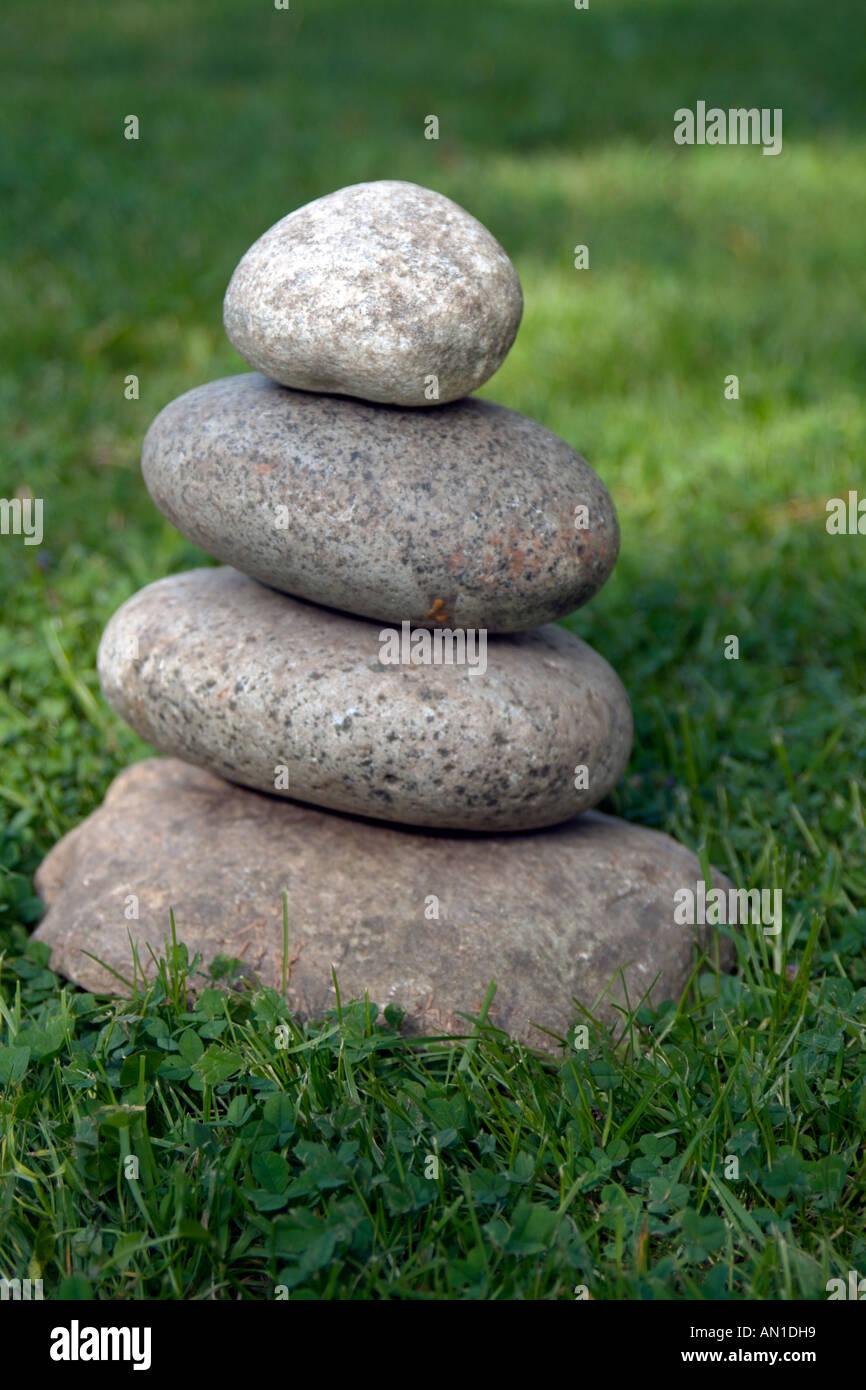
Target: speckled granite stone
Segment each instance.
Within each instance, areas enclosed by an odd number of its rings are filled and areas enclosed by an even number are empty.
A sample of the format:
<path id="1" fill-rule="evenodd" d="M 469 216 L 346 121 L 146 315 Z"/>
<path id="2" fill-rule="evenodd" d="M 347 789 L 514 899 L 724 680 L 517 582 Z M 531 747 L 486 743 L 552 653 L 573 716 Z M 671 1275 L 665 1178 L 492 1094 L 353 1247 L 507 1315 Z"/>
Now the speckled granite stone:
<path id="1" fill-rule="evenodd" d="M 178 529 L 214 556 L 276 588 L 316 602 L 388 622 L 435 626 L 436 620 L 497 631 L 521 630 L 562 617 L 590 599 L 610 574 L 618 553 L 619 533 L 614 507 L 604 486 L 586 462 L 555 434 L 514 411 L 480 400 L 463 401 L 432 412 L 410 411 L 288 390 L 252 373 L 209 383 L 174 400 L 152 423 L 144 444 L 142 470 L 153 500 Z"/>
<path id="2" fill-rule="evenodd" d="M 532 1046 L 554 1051 L 557 1045 L 541 1028 L 565 1038 L 577 1016 L 573 997 L 590 1008 L 611 985 L 597 1012 L 608 1018 L 623 992 L 616 973 L 622 969 L 633 1006 L 650 990 L 653 1003 L 680 994 L 693 965 L 695 929 L 674 923 L 674 892 L 703 878 L 696 856 L 665 835 L 593 812 L 539 835 L 476 837 L 405 831 L 312 809 L 240 789 L 174 760 L 153 759 L 130 767 L 114 781 L 102 806 L 52 850 L 37 873 L 37 889 L 48 907 L 35 937 L 51 946 L 51 966 L 90 990 L 118 992 L 118 980 L 83 952 L 97 956 L 127 979 L 132 977 L 129 931 L 148 975 L 154 973 L 145 942 L 161 953 L 173 906 L 179 938 L 208 965 L 216 954 L 239 957 L 245 974 L 279 990 L 282 967 L 282 892 L 287 894 L 290 935 L 288 1004 L 300 1018 L 317 1017 L 333 1006 L 332 961 L 344 1002 L 369 992 L 372 1003 L 404 1007 L 408 1031 L 463 1033 L 471 1027 L 460 1014 L 477 1014 L 491 979 L 498 983 L 489 1020 Z M 720 939 L 722 964 L 731 961 L 730 943 Z M 130 895 L 139 915 L 130 916 Z"/>
<path id="3" fill-rule="evenodd" d="M 224 300 L 224 324 L 232 345 L 251 365 L 282 384 L 306 390 L 346 394 L 377 402 L 419 407 L 454 400 L 476 389 L 499 368 L 514 340 L 522 313 L 522 294 L 516 271 L 501 246 L 475 218 L 443 195 L 410 183 L 385 180 L 346 187 L 296 210 L 265 232 L 243 257 L 233 275 Z M 434 396 L 431 375 L 437 378 L 438 396 Z"/>
<path id="4" fill-rule="evenodd" d="M 153 583 L 129 599 L 108 623 L 97 661 L 104 694 L 116 712 L 152 745 L 243 784 L 326 807 L 416 825 L 490 831 L 527 829 L 554 824 L 598 802 L 619 779 L 631 750 L 632 724 L 627 696 L 611 667 L 587 645 L 557 626 L 488 639 L 484 674 L 465 665 L 382 665 L 381 626 L 286 597 L 234 571 L 224 568 L 190 571 Z M 588 768 L 588 788 L 575 789 L 575 766 Z M 288 786 L 280 788 L 276 768 L 287 768 Z"/>

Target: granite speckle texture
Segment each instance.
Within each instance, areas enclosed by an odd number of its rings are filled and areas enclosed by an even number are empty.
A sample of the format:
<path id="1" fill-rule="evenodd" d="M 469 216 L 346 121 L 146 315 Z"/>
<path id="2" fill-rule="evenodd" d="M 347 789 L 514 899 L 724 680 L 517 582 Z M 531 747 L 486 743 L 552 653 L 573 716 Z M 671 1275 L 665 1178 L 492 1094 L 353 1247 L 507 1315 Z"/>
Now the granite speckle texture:
<path id="1" fill-rule="evenodd" d="M 51 966 L 90 990 L 116 993 L 118 980 L 85 954 L 87 950 L 127 978 L 131 977 L 130 931 L 147 973 L 153 969 L 144 941 L 159 953 L 169 932 L 169 909 L 174 908 L 179 938 L 208 965 L 216 954 L 238 957 L 247 977 L 280 989 L 282 962 L 282 892 L 287 893 L 290 934 L 289 1007 L 301 1018 L 315 1018 L 334 1005 L 332 961 L 344 1000 L 369 993 L 373 1003 L 403 1007 L 407 1032 L 468 1032 L 465 1014 L 477 1015 L 491 978 L 498 984 L 489 1020 L 529 1045 L 556 1052 L 557 1044 L 542 1028 L 564 1039 L 576 1018 L 575 997 L 607 1018 L 622 995 L 621 969 L 633 1006 L 648 993 L 653 1002 L 679 995 L 692 969 L 696 929 L 675 924 L 673 894 L 703 877 L 696 856 L 664 834 L 592 812 L 542 834 L 476 837 L 407 831 L 312 809 L 225 784 L 208 773 L 173 760 L 152 758 L 120 773 L 100 808 L 56 845 L 37 872 L 37 888 L 48 908 L 35 936 L 51 947 Z M 137 897 L 139 917 L 129 921 L 125 913 L 129 893 Z M 719 938 L 721 965 L 731 964 L 731 943 Z"/>
<path id="2" fill-rule="evenodd" d="M 226 567 L 189 571 L 153 583 L 130 598 L 110 620 L 99 648 L 98 665 L 103 691 L 111 706 L 139 735 L 161 751 L 205 767 L 233 781 L 320 806 L 413 825 L 489 831 L 520 830 L 555 824 L 600 801 L 619 779 L 630 753 L 633 726 L 627 695 L 612 668 L 586 644 L 556 625 L 487 640 L 485 672 L 465 664 L 382 664 L 381 626 L 286 597 Z M 577 765 L 588 769 L 588 787 L 575 787 Z M 279 787 L 277 768 L 286 768 L 287 786 Z"/>
<path id="3" fill-rule="evenodd" d="M 563 440 L 539 424 L 500 405 L 473 399 L 425 412 L 371 406 L 357 401 L 288 390 L 253 373 L 212 382 L 175 399 L 156 418 L 145 437 L 142 464 L 145 481 L 157 506 L 180 531 L 217 558 L 274 587 L 312 601 L 389 622 L 434 626 L 438 621 L 496 631 L 516 631 L 556 620 L 588 601 L 607 579 L 618 556 L 619 530 L 611 497 L 591 467 Z"/>
<path id="4" fill-rule="evenodd" d="M 384 180 L 342 188 L 294 211 L 266 231 L 243 256 L 232 277 L 224 301 L 224 324 L 231 343 L 249 364 L 276 381 L 304 390 L 349 395 L 376 402 L 422 407 L 454 400 L 476 389 L 496 371 L 513 343 L 522 313 L 522 293 L 516 271 L 502 247 L 474 217 L 445 196 L 408 182 Z M 438 395 L 432 395 L 431 375 L 437 378 Z"/>

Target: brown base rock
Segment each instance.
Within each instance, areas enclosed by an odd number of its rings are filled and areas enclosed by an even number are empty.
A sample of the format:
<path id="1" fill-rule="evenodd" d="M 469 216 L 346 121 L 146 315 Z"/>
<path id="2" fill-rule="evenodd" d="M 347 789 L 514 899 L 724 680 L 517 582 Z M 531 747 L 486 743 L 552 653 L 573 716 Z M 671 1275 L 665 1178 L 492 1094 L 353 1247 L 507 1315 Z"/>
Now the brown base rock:
<path id="1" fill-rule="evenodd" d="M 301 1018 L 315 1018 L 333 1006 L 332 962 L 344 1002 L 354 996 L 404 1008 L 408 1032 L 469 1032 L 466 1015 L 476 1015 L 492 979 L 498 984 L 489 1020 L 531 1046 L 557 1050 L 550 1032 L 564 1039 L 577 1016 L 573 998 L 609 1018 L 623 991 L 616 972 L 623 971 L 632 1005 L 650 991 L 653 1003 L 680 993 L 693 966 L 696 929 L 674 923 L 674 893 L 703 877 L 696 856 L 666 835 L 593 811 L 548 830 L 516 834 L 483 835 L 407 830 L 317 809 L 241 788 L 175 759 L 152 759 L 131 766 L 115 779 L 101 807 L 60 841 L 44 860 L 35 882 L 48 908 L 35 937 L 51 945 L 51 966 L 91 991 L 116 993 L 118 980 L 83 952 L 88 951 L 124 976 L 133 974 L 128 932 L 152 972 L 145 941 L 160 953 L 173 907 L 179 939 L 207 965 L 217 954 L 240 957 L 250 976 L 279 989 L 282 969 L 282 893 L 287 894 L 290 941 L 289 1007 Z M 730 943 L 720 939 L 722 965 L 730 962 Z"/>

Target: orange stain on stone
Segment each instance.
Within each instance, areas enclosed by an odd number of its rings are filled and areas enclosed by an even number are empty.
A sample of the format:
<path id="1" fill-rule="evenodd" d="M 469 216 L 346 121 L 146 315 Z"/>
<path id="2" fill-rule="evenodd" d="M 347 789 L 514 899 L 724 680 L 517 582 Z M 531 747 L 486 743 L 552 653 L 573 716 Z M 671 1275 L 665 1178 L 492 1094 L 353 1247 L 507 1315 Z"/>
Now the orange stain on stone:
<path id="1" fill-rule="evenodd" d="M 443 622 L 448 621 L 449 615 L 444 610 L 444 601 L 440 598 L 436 598 L 431 609 L 426 612 L 425 616 L 439 622 Z"/>
<path id="2" fill-rule="evenodd" d="M 465 563 L 465 544 L 461 544 L 458 548 L 451 553 L 447 558 L 446 563 L 451 573 L 455 573 L 461 569 Z"/>
<path id="3" fill-rule="evenodd" d="M 509 569 L 512 577 L 518 577 L 524 568 L 526 559 L 526 551 L 518 548 L 512 551 L 509 558 Z"/>

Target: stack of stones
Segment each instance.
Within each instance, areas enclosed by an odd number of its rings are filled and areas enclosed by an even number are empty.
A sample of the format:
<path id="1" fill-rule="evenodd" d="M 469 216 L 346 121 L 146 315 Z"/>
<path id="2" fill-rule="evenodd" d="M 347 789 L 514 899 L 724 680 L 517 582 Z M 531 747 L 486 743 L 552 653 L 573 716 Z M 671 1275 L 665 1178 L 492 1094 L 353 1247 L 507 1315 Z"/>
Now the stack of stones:
<path id="1" fill-rule="evenodd" d="M 506 253 L 482 225 L 450 200 L 413 184 L 385 181 L 345 188 L 296 211 L 269 229 L 241 259 L 225 295 L 224 318 L 230 342 L 256 371 L 198 387 L 165 407 L 146 434 L 142 471 L 152 498 L 174 526 L 223 564 L 162 579 L 133 596 L 113 617 L 100 644 L 99 673 L 108 703 L 145 739 L 169 757 L 137 764 L 118 778 L 101 809 L 51 852 L 37 882 L 49 908 L 38 934 L 52 944 L 55 965 L 91 989 L 108 988 L 111 978 L 91 957 L 127 975 L 129 936 L 159 948 L 173 906 L 181 938 L 205 960 L 227 954 L 267 985 L 288 977 L 288 1000 L 300 1016 L 319 1014 L 333 1003 L 332 964 L 342 993 L 402 1007 L 410 1027 L 461 1032 L 496 980 L 492 1020 L 537 1046 L 566 1035 L 576 997 L 591 1006 L 630 969 L 634 995 L 675 993 L 692 968 L 693 937 L 674 921 L 674 892 L 702 878 L 695 857 L 666 837 L 588 810 L 616 784 L 631 752 L 632 722 L 625 690 L 604 658 L 554 622 L 592 598 L 612 571 L 620 542 L 615 511 L 601 480 L 568 444 L 532 420 L 468 394 L 493 375 L 512 345 L 523 309 L 519 279 Z M 282 951 L 283 895 L 291 930 L 291 960 Z"/>

